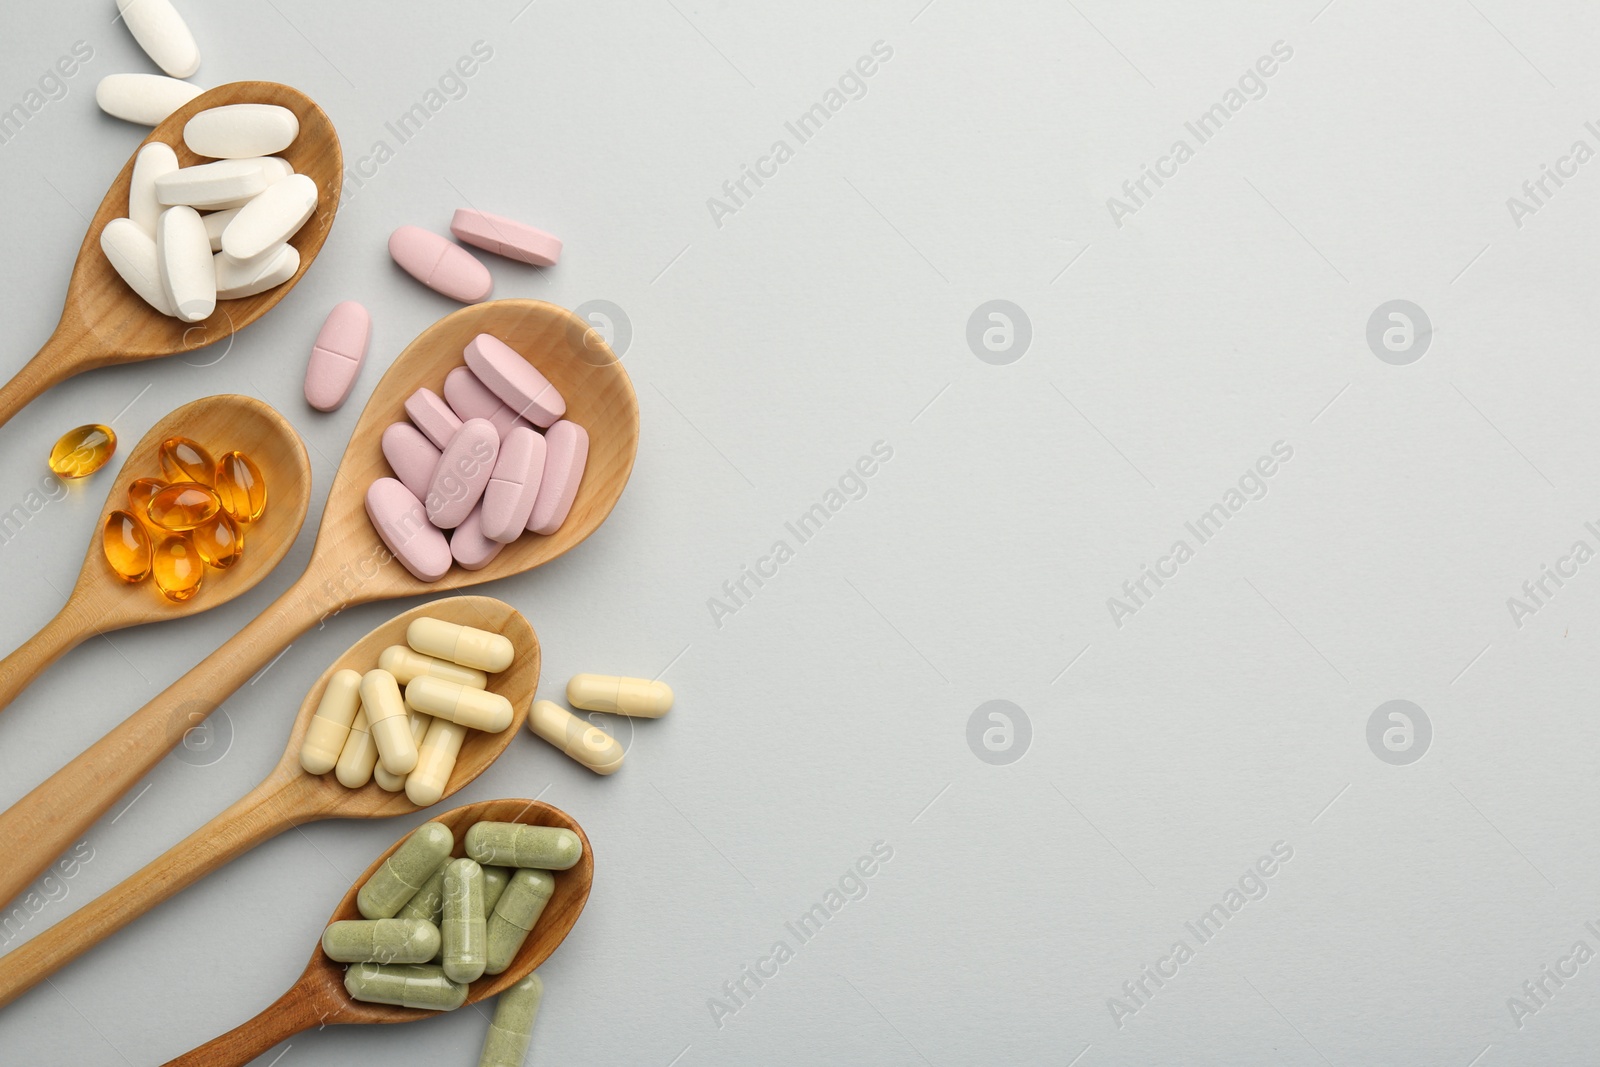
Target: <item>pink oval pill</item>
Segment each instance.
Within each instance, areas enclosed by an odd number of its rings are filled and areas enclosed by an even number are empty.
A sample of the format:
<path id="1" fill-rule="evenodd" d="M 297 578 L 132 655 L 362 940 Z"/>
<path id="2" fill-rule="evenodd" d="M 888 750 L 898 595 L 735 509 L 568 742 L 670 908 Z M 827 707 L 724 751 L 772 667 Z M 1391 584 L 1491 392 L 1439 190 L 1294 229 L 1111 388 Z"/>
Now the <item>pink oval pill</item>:
<path id="1" fill-rule="evenodd" d="M 451 549 L 443 532 L 428 522 L 422 503 L 400 482 L 391 478 L 379 478 L 369 487 L 365 500 L 368 516 L 378 534 L 393 555 L 417 578 L 426 582 L 436 581 L 447 573 L 451 564 Z"/>
<path id="2" fill-rule="evenodd" d="M 515 220 L 475 210 L 457 209 L 452 220 L 451 231 L 460 241 L 511 259 L 539 266 L 550 266 L 558 262 L 562 249 L 562 242 L 551 234 Z"/>
<path id="3" fill-rule="evenodd" d="M 385 429 L 381 441 L 383 454 L 399 481 L 419 500 L 426 496 L 441 455 L 440 451 L 410 422 L 395 422 Z"/>
<path id="4" fill-rule="evenodd" d="M 465 569 L 473 571 L 481 569 L 494 559 L 501 549 L 505 547 L 503 543 L 490 539 L 484 535 L 481 529 L 481 508 L 474 508 L 467 517 L 451 534 L 449 546 L 452 557 Z"/>
<path id="5" fill-rule="evenodd" d="M 524 426 L 514 430 L 503 442 L 490 480 L 485 489 L 480 507 L 482 512 L 481 526 L 484 535 L 494 541 L 505 543 L 513 542 L 526 528 L 542 481 L 547 449 L 546 439 L 530 427 Z"/>
<path id="6" fill-rule="evenodd" d="M 428 518 L 435 526 L 446 529 L 457 527 L 476 506 L 491 478 L 499 447 L 498 435 L 488 420 L 472 419 L 466 422 L 444 449 L 424 499 Z"/>
<path id="7" fill-rule="evenodd" d="M 503 442 L 517 426 L 532 426 L 497 398 L 467 367 L 457 367 L 447 375 L 443 390 L 446 401 L 460 419 L 482 418 L 491 421 Z"/>
<path id="8" fill-rule="evenodd" d="M 527 525 L 528 530 L 545 536 L 554 533 L 564 522 L 574 501 L 585 469 L 589 445 L 588 435 L 584 428 L 572 422 L 564 420 L 553 424 L 545 434 L 546 458 L 541 485 Z"/>
<path id="9" fill-rule="evenodd" d="M 464 249 L 438 234 L 410 225 L 404 225 L 395 230 L 389 239 L 388 248 L 392 258 L 404 270 L 419 281 L 442 294 L 465 303 L 473 303 L 487 298 L 492 291 L 493 281 L 487 267 Z"/>
<path id="10" fill-rule="evenodd" d="M 441 451 L 461 428 L 462 421 L 442 398 L 427 388 L 420 388 L 405 401 L 404 406 L 408 416 L 420 431 Z"/>
<path id="11" fill-rule="evenodd" d="M 464 354 L 467 365 L 483 384 L 520 416 L 540 427 L 549 427 L 565 414 L 566 407 L 564 398 L 542 373 L 518 353 L 499 340 L 487 334 L 478 334 L 466 347 Z"/>
<path id="12" fill-rule="evenodd" d="M 365 306 L 353 301 L 344 301 L 332 309 L 317 336 L 307 367 L 304 388 L 306 400 L 314 408 L 325 413 L 337 410 L 349 396 L 366 356 L 371 330 L 371 318 Z"/>

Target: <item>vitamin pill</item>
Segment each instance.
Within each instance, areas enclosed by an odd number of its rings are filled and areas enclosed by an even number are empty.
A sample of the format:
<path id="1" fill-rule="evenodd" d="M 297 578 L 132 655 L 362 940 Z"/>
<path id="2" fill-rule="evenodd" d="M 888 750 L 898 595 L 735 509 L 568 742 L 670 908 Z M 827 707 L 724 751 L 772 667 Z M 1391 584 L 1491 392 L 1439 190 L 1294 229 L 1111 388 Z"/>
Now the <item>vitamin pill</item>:
<path id="1" fill-rule="evenodd" d="M 440 293 L 464 303 L 473 303 L 486 299 L 492 291 L 493 281 L 488 268 L 464 249 L 439 235 L 415 226 L 403 225 L 393 232 L 388 243 L 389 252 L 396 263 L 418 281 Z"/>
<path id="2" fill-rule="evenodd" d="M 160 142 L 150 142 L 140 149 L 136 157 L 130 181 L 128 218 L 154 240 L 156 232 L 156 224 L 164 208 L 156 199 L 155 182 L 158 177 L 176 171 L 179 165 L 175 154 L 169 146 Z"/>
<path id="3" fill-rule="evenodd" d="M 462 422 L 474 418 L 488 419 L 502 442 L 518 426 L 532 428 L 480 382 L 470 369 L 463 366 L 454 368 L 447 374 L 443 389 L 444 398 L 452 410 Z"/>
<path id="4" fill-rule="evenodd" d="M 443 532 L 428 522 L 422 503 L 398 480 L 382 477 L 370 485 L 364 501 L 369 519 L 384 544 L 411 574 L 423 582 L 434 582 L 449 570 L 451 563 L 449 544 Z"/>
<path id="5" fill-rule="evenodd" d="M 350 669 L 340 669 L 329 678 L 301 745 L 300 764 L 309 774 L 321 775 L 335 768 L 360 706 L 359 693 L 361 673 Z"/>
<path id="6" fill-rule="evenodd" d="M 405 704 L 411 708 L 470 728 L 492 733 L 500 732 L 510 725 L 513 718 L 513 706 L 504 696 L 483 689 L 466 687 L 440 678 L 420 676 L 408 683 L 405 690 Z"/>
<path id="7" fill-rule="evenodd" d="M 452 532 L 450 543 L 452 558 L 467 571 L 477 571 L 488 565 L 504 547 L 505 543 L 488 538 L 482 531 L 482 508 L 480 503 Z"/>
<path id="8" fill-rule="evenodd" d="M 546 441 L 542 435 L 525 425 L 515 429 L 503 440 L 495 466 L 482 498 L 482 531 L 485 536 L 497 542 L 511 543 L 526 529 L 541 484 L 546 453 Z"/>
<path id="9" fill-rule="evenodd" d="M 152 563 L 152 546 L 148 533 L 133 515 L 127 511 L 115 510 L 108 515 L 103 528 L 103 548 L 105 556 L 114 573 L 125 582 L 138 583 L 150 574 Z"/>
<path id="10" fill-rule="evenodd" d="M 598 774 L 609 775 L 620 767 L 624 758 L 624 749 L 614 737 L 549 700 L 535 700 L 527 719 L 530 731 Z"/>
<path id="11" fill-rule="evenodd" d="M 369 919 L 390 918 L 416 893 L 443 861 L 449 857 L 454 845 L 454 836 L 447 826 L 438 822 L 428 822 L 414 830 L 368 879 L 357 895 L 357 907 L 362 916 Z"/>
<path id="12" fill-rule="evenodd" d="M 216 464 L 211 484 L 217 495 L 221 506 L 237 523 L 246 524 L 259 520 L 264 513 L 267 501 L 267 487 L 260 470 L 245 453 L 235 450 L 224 454 Z"/>
<path id="13" fill-rule="evenodd" d="M 473 419 L 464 423 L 446 444 L 424 500 L 429 520 L 439 528 L 450 529 L 459 526 L 476 505 L 491 477 L 499 448 L 498 436 L 490 423 L 483 419 Z"/>
<path id="14" fill-rule="evenodd" d="M 185 124 L 183 135 L 185 143 L 195 154 L 216 159 L 239 159 L 274 155 L 292 143 L 299 134 L 299 120 L 293 111 L 277 105 L 254 103 L 243 103 L 212 108 L 198 112 Z"/>
<path id="15" fill-rule="evenodd" d="M 242 208 L 232 208 L 224 210 L 214 211 L 201 217 L 206 227 L 207 235 L 212 253 L 220 251 L 221 247 L 221 238 L 227 226 Z"/>
<path id="16" fill-rule="evenodd" d="M 371 734 L 377 746 L 381 763 L 391 774 L 404 775 L 416 767 L 417 751 L 406 715 L 406 706 L 393 675 L 380 668 L 368 671 L 363 676 L 361 691 L 362 706 L 366 713 Z"/>
<path id="17" fill-rule="evenodd" d="M 96 86 L 95 99 L 102 111 L 116 118 L 146 126 L 155 126 L 203 92 L 202 88 L 182 80 L 146 73 L 120 73 L 104 76 Z"/>
<path id="18" fill-rule="evenodd" d="M 428 963 L 439 952 L 441 941 L 441 931 L 431 922 L 421 919 L 386 918 L 375 920 L 346 920 L 334 922 L 326 928 L 321 942 L 324 953 L 333 961 L 348 963 L 416 964 Z"/>
<path id="19" fill-rule="evenodd" d="M 441 453 L 415 426 L 408 422 L 395 422 L 384 430 L 381 441 L 382 450 L 386 459 L 399 481 L 419 500 L 426 494 Z"/>
<path id="20" fill-rule="evenodd" d="M 393 793 L 401 792 L 404 787 L 405 775 L 391 774 L 380 762 L 373 770 L 373 779 L 383 790 Z M 410 709 L 407 714 L 407 723 L 414 744 L 420 746 L 432 717 Z"/>
<path id="21" fill-rule="evenodd" d="M 155 541 L 152 548 L 152 574 L 159 590 L 170 602 L 181 603 L 190 600 L 199 592 L 203 577 L 204 565 L 187 536 L 180 534 L 169 534 Z"/>
<path id="22" fill-rule="evenodd" d="M 316 410 L 330 412 L 339 408 L 349 396 L 366 356 L 371 330 L 371 316 L 362 304 L 352 301 L 343 301 L 331 310 L 316 338 L 308 364 L 304 384 L 304 394 L 308 403 Z"/>
<path id="23" fill-rule="evenodd" d="M 222 251 L 238 260 L 248 260 L 260 255 L 273 246 L 286 241 L 300 229 L 316 209 L 318 198 L 317 184 L 308 176 L 296 174 L 271 185 L 242 208 L 223 234 Z"/>
<path id="24" fill-rule="evenodd" d="M 345 972 L 344 985 L 350 996 L 357 1001 L 392 1005 L 430 1011 L 449 1011 L 458 1008 L 466 1001 L 468 986 L 449 981 L 440 966 L 428 964 L 406 965 L 387 965 L 364 963 L 351 965 Z"/>
<path id="25" fill-rule="evenodd" d="M 157 479 L 149 478 L 140 478 L 130 483 L 128 494 L 134 515 L 144 521 L 148 522 L 148 507 L 150 499 L 167 484 Z"/>
<path id="26" fill-rule="evenodd" d="M 159 447 L 158 456 L 163 473 L 170 483 L 189 482 L 211 485 L 215 477 L 216 464 L 209 452 L 191 439 L 179 436 L 166 438 Z"/>
<path id="27" fill-rule="evenodd" d="M 428 731 L 419 750 L 417 766 L 406 778 L 405 789 L 407 798 L 418 807 L 427 807 L 437 802 L 444 793 L 468 728 L 440 718 L 434 718 L 429 724 Z"/>
<path id="28" fill-rule="evenodd" d="M 103 253 L 114 270 L 133 291 L 152 308 L 164 315 L 173 316 L 174 311 L 161 283 L 155 240 L 132 221 L 124 218 L 110 220 L 101 231 L 100 244 Z"/>
<path id="29" fill-rule="evenodd" d="M 258 161 L 253 159 L 228 159 L 185 168 L 162 175 L 155 180 L 157 201 L 166 206 L 185 205 L 199 209 L 222 209 L 241 205 L 236 201 L 245 201 L 263 191 L 268 185 L 267 175 Z"/>
<path id="30" fill-rule="evenodd" d="M 229 568 L 241 558 L 244 545 L 244 537 L 240 528 L 226 511 L 219 511 L 215 516 L 193 529 L 191 539 L 196 550 L 206 564 L 221 569 Z"/>
<path id="31" fill-rule="evenodd" d="M 564 828 L 487 821 L 475 823 L 466 836 L 466 853 L 479 863 L 548 870 L 567 870 L 582 858 L 582 841 L 575 832 Z"/>
<path id="32" fill-rule="evenodd" d="M 531 930 L 535 927 L 554 890 L 554 878 L 550 871 L 524 868 L 515 870 L 485 925 L 488 944 L 486 973 L 496 975 L 504 972 L 515 958 Z"/>
<path id="33" fill-rule="evenodd" d="M 484 909 L 486 917 L 492 914 L 511 877 L 513 869 L 495 866 L 481 866 L 484 883 Z"/>
<path id="34" fill-rule="evenodd" d="M 217 299 L 240 299 L 255 295 L 284 283 L 294 276 L 300 268 L 300 254 L 293 245 L 282 245 L 274 252 L 270 250 L 252 260 L 238 261 L 223 251 L 212 258 Z"/>
<path id="35" fill-rule="evenodd" d="M 485 672 L 421 654 L 403 645 L 396 645 L 386 648 L 379 658 L 379 666 L 393 675 L 399 684 L 404 685 L 419 677 L 430 677 L 452 682 L 467 687 L 482 689 L 487 685 L 487 676 Z"/>
<path id="36" fill-rule="evenodd" d="M 191 530 L 209 521 L 220 511 L 221 505 L 216 493 L 208 485 L 180 482 L 163 487 L 151 497 L 148 507 L 148 514 L 152 523 L 166 530 L 178 532 Z"/>
<path id="37" fill-rule="evenodd" d="M 443 450 L 464 424 L 444 400 L 427 388 L 420 388 L 404 401 L 405 411 L 412 422 L 436 448 Z"/>
<path id="38" fill-rule="evenodd" d="M 449 860 L 443 860 L 419 890 L 396 914 L 396 918 L 425 920 L 437 926 L 442 918 L 443 896 L 443 880 Z"/>
<path id="39" fill-rule="evenodd" d="M 441 930 L 444 974 L 454 982 L 470 983 L 482 975 L 486 964 L 486 937 L 483 876 L 479 864 L 469 858 L 451 860 L 445 867 L 443 908 Z"/>
<path id="40" fill-rule="evenodd" d="M 491 672 L 498 672 L 508 668 L 514 657 L 515 650 L 510 640 L 502 635 L 429 617 L 412 620 L 407 629 L 407 643 L 413 650 L 463 665 Z"/>
<path id="41" fill-rule="evenodd" d="M 51 451 L 48 463 L 50 470 L 60 478 L 75 479 L 87 476 L 99 470 L 114 454 L 116 446 L 116 435 L 110 427 L 100 424 L 86 424 L 69 431 L 57 440 Z"/>
<path id="42" fill-rule="evenodd" d="M 537 266 L 552 266 L 558 261 L 563 243 L 551 234 L 505 217 L 468 209 L 457 209 L 451 223 L 451 232 L 462 242 L 511 259 Z"/>
<path id="43" fill-rule="evenodd" d="M 186 322 L 198 322 L 210 316 L 214 310 L 217 297 L 217 279 L 203 222 L 195 208 L 182 205 L 165 210 L 157 220 L 156 235 L 157 266 L 164 289 L 177 317 Z"/>
<path id="44" fill-rule="evenodd" d="M 477 1067 L 522 1067 L 531 1041 L 532 1031 L 542 998 L 543 984 L 537 974 L 530 974 L 499 994 Z"/>
<path id="45" fill-rule="evenodd" d="M 562 418 L 566 409 L 564 398 L 545 376 L 518 353 L 490 334 L 478 334 L 465 348 L 464 357 L 468 367 L 486 387 L 520 416 L 540 427 L 548 427 Z"/>
<path id="46" fill-rule="evenodd" d="M 295 173 L 293 166 L 284 159 L 275 155 L 234 161 L 255 167 L 259 172 L 263 182 L 261 192 Z M 217 203 L 207 205 L 205 210 L 218 211 L 237 211 L 254 199 L 260 192 L 239 196 Z"/>
<path id="47" fill-rule="evenodd" d="M 378 759 L 377 747 L 370 734 L 365 709 L 358 709 L 336 763 L 336 778 L 345 787 L 355 789 L 364 786 L 370 781 Z"/>
<path id="48" fill-rule="evenodd" d="M 586 465 L 589 443 L 587 432 L 575 423 L 563 420 L 550 427 L 546 434 L 546 460 L 538 496 L 532 509 L 527 528 L 532 532 L 544 535 L 554 534 L 564 522 L 575 500 Z"/>
<path id="49" fill-rule="evenodd" d="M 189 78 L 199 69 L 200 53 L 191 32 L 169 0 L 116 0 L 123 21 L 135 40 L 157 66 L 174 78 Z"/>
<path id="50" fill-rule="evenodd" d="M 670 686 L 658 680 L 590 674 L 577 674 L 570 679 L 566 691 L 568 701 L 575 707 L 587 710 L 620 714 L 633 717 L 659 718 L 667 713 L 673 705 L 674 695 Z"/>

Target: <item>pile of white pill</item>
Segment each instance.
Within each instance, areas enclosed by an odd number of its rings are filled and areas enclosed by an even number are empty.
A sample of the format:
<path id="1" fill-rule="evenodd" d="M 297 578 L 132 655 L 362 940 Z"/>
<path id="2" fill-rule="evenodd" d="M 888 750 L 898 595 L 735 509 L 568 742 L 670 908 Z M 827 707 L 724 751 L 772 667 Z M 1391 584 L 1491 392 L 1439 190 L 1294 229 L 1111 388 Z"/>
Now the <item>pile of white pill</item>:
<path id="1" fill-rule="evenodd" d="M 488 674 L 509 668 L 516 652 L 510 640 L 502 635 L 425 616 L 409 623 L 405 645 L 390 646 L 380 655 L 378 667 L 364 673 L 342 668 L 329 678 L 301 745 L 300 764 L 308 773 L 320 775 L 333 771 L 339 783 L 354 790 L 374 781 L 387 792 L 403 792 L 419 808 L 435 804 L 443 794 L 468 729 L 497 733 L 510 727 L 515 713 L 509 699 L 485 689 Z"/>

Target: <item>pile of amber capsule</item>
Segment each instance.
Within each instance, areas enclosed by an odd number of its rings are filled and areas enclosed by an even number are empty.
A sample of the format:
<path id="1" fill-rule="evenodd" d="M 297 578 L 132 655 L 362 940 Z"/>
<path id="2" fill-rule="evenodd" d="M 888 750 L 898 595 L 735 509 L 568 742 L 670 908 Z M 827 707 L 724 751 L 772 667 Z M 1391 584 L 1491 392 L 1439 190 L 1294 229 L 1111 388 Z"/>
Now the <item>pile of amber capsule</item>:
<path id="1" fill-rule="evenodd" d="M 103 531 L 104 553 L 114 573 L 125 582 L 138 583 L 151 576 L 161 594 L 174 603 L 186 602 L 199 592 L 207 565 L 221 570 L 233 566 L 243 554 L 245 526 L 260 519 L 266 508 L 266 485 L 258 468 L 244 452 L 232 451 L 215 460 L 202 446 L 185 437 L 172 437 L 162 442 L 158 452 L 163 478 L 140 478 L 129 484 L 129 508 L 110 512 Z"/>

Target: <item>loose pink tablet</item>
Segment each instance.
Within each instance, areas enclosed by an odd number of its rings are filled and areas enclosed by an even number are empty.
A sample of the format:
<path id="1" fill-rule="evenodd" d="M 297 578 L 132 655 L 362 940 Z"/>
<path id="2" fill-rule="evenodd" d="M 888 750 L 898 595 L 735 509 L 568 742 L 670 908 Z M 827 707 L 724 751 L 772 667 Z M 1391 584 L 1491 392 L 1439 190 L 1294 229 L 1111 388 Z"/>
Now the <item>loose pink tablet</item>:
<path id="1" fill-rule="evenodd" d="M 400 267 L 419 281 L 442 294 L 465 303 L 478 302 L 488 297 L 494 285 L 487 267 L 464 249 L 442 236 L 415 226 L 405 225 L 395 230 L 388 241 L 390 255 Z"/>
<path id="2" fill-rule="evenodd" d="M 353 301 L 346 301 L 335 306 L 329 314 L 316 339 L 307 368 L 304 386 L 305 398 L 313 408 L 325 412 L 337 410 L 349 396 L 366 356 L 371 330 L 371 318 L 365 306 Z"/>
<path id="3" fill-rule="evenodd" d="M 451 564 L 451 549 L 443 532 L 428 522 L 422 503 L 400 482 L 391 478 L 379 478 L 368 488 L 365 501 L 368 516 L 380 538 L 397 559 L 417 578 L 426 582 L 436 581 L 447 573 Z"/>
<path id="4" fill-rule="evenodd" d="M 464 354 L 467 365 L 482 383 L 519 415 L 540 427 L 549 427 L 564 415 L 566 408 L 564 399 L 559 392 L 536 368 L 513 349 L 488 334 L 478 334 L 466 347 Z"/>
<path id="5" fill-rule="evenodd" d="M 492 475 L 499 449 L 498 435 L 488 420 L 472 419 L 464 423 L 444 449 L 424 499 L 428 520 L 438 527 L 448 529 L 458 526 L 476 506 Z"/>
<path id="6" fill-rule="evenodd" d="M 545 434 L 546 458 L 541 485 L 527 525 L 528 530 L 545 536 L 554 533 L 566 519 L 576 496 L 585 468 L 589 445 L 588 435 L 584 428 L 572 422 L 564 420 L 553 424 Z"/>
<path id="7" fill-rule="evenodd" d="M 482 418 L 491 421 L 503 442 L 517 426 L 532 427 L 502 402 L 467 367 L 457 367 L 447 375 L 443 389 L 445 400 L 462 421 L 472 418 Z"/>
<path id="8" fill-rule="evenodd" d="M 419 500 L 426 496 L 441 455 L 440 451 L 411 423 L 402 421 L 391 424 L 384 431 L 381 441 L 383 454 L 398 480 Z"/>
<path id="9" fill-rule="evenodd" d="M 464 569 L 475 571 L 487 565 L 505 547 L 503 543 L 487 538 L 481 530 L 481 508 L 474 508 L 468 516 L 451 534 L 449 548 L 452 556 Z"/>
<path id="10" fill-rule="evenodd" d="M 462 421 L 442 398 L 427 388 L 420 388 L 405 401 L 404 407 L 409 418 L 434 446 L 442 450 L 461 428 Z"/>
<path id="11" fill-rule="evenodd" d="M 551 234 L 515 220 L 475 210 L 458 209 L 454 215 L 450 230 L 460 241 L 505 257 L 538 266 L 550 266 L 558 262 L 562 249 L 562 242 Z"/>
<path id="12" fill-rule="evenodd" d="M 526 529 L 542 481 L 547 449 L 546 439 L 529 426 L 516 428 L 502 443 L 497 461 L 481 502 L 483 535 L 495 541 L 509 544 Z"/>

